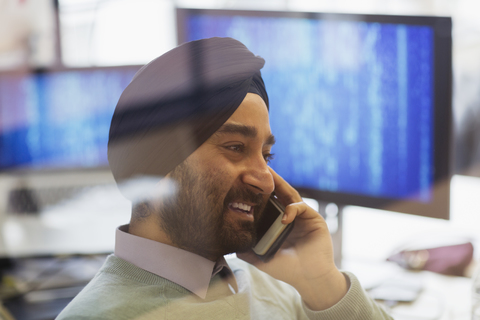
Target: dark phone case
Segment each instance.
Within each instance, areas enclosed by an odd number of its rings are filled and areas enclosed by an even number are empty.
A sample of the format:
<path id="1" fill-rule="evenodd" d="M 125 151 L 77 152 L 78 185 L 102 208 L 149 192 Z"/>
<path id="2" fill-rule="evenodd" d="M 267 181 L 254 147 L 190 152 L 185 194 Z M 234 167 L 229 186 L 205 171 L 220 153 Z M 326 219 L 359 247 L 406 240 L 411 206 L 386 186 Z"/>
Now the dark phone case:
<path id="1" fill-rule="evenodd" d="M 292 221 L 283 231 L 275 241 L 273 244 L 267 251 L 264 255 L 259 255 L 255 254 L 264 262 L 268 262 L 275 254 L 281 246 L 290 233 L 293 228 L 294 224 L 295 221 Z"/>

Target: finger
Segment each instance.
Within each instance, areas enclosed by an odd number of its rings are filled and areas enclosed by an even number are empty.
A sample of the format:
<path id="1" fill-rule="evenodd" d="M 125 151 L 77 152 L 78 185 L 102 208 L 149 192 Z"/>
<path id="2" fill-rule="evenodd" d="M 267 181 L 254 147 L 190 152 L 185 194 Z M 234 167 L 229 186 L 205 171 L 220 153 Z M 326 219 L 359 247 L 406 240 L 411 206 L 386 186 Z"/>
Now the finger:
<path id="1" fill-rule="evenodd" d="M 279 175 L 275 171 L 269 167 L 269 169 L 273 177 L 275 185 L 275 193 L 278 199 L 285 205 L 303 201 L 299 193 L 287 182 Z"/>
<path id="2" fill-rule="evenodd" d="M 307 219 L 314 218 L 318 218 L 319 214 L 305 203 L 303 202 L 296 202 L 298 203 L 293 203 L 286 206 L 284 215 L 282 219 L 282 223 L 287 224 L 291 223 L 297 216 L 302 216 L 302 218 Z"/>

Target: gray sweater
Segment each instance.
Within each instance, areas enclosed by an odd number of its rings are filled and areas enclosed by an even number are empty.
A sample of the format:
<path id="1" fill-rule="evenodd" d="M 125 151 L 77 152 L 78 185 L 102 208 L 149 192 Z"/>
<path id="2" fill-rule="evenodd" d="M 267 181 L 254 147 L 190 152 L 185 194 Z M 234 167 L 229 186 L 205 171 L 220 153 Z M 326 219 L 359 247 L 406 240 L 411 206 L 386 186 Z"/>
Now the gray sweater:
<path id="1" fill-rule="evenodd" d="M 238 285 L 238 292 L 234 295 L 218 274 L 211 280 L 206 299 L 202 299 L 175 283 L 144 270 L 111 254 L 107 259 L 104 265 L 94 278 L 62 312 L 57 319 L 142 319 L 259 319 L 315 319 L 344 320 L 355 319 L 359 320 L 392 319 L 387 313 L 368 297 L 353 274 L 345 273 L 350 282 L 350 289 L 344 298 L 334 306 L 324 311 L 311 311 L 303 304 L 299 295 L 293 287 L 275 279 L 245 262 L 238 259 L 229 260 L 229 264 L 235 275 Z"/>

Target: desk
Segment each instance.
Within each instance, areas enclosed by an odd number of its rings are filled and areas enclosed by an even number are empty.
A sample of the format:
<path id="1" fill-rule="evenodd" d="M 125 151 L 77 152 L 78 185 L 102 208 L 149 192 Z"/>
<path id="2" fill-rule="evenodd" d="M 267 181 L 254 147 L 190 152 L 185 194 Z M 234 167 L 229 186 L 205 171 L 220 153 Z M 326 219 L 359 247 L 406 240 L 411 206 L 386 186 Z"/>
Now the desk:
<path id="1" fill-rule="evenodd" d="M 353 272 L 359 279 L 363 287 L 367 289 L 373 288 L 383 281 L 393 277 L 402 277 L 407 280 L 418 281 L 422 286 L 422 290 L 415 301 L 408 303 L 399 303 L 390 307 L 385 307 L 396 320 L 470 320 L 471 294 L 470 296 L 471 278 L 446 276 L 426 271 L 414 272 L 404 270 L 392 263 L 386 262 L 381 263 L 375 262 L 343 261 L 343 269 Z"/>
<path id="2" fill-rule="evenodd" d="M 48 207 L 36 214 L 0 214 L 0 257 L 27 257 L 49 255 L 89 254 L 97 254 L 113 252 L 115 236 L 115 230 L 118 226 L 129 222 L 131 214 L 131 203 L 122 196 L 115 185 L 96 187 L 88 190 L 56 205 Z"/>
<path id="3" fill-rule="evenodd" d="M 4 286 L 0 291 L 4 299 L 3 303 L 5 308 L 18 320 L 51 320 L 56 318 L 61 311 L 83 288 L 94 276 L 106 260 L 106 255 L 90 255 L 88 256 L 54 257 L 30 258 L 19 258 L 12 261 L 14 268 L 5 272 Z"/>
<path id="4" fill-rule="evenodd" d="M 429 272 L 421 272 L 424 279 L 424 290 L 420 295 L 418 299 L 410 305 L 406 304 L 400 304 L 392 308 L 392 313 L 396 320 L 417 319 L 462 320 L 470 320 L 471 295 L 470 291 L 471 285 L 471 279 L 469 278 L 444 276 Z M 431 312 L 436 309 L 438 312 Z M 418 318 L 413 318 L 415 314 Z"/>
<path id="5" fill-rule="evenodd" d="M 394 251 L 407 245 L 420 246 L 426 243 L 440 245 L 446 245 L 459 239 L 471 241 L 477 249 L 474 254 L 475 261 L 480 261 L 480 191 L 480 178 L 456 175 L 451 180 L 451 216 L 449 221 L 358 207 L 345 207 L 343 214 L 343 268 L 350 270 L 358 276 L 365 286 L 369 286 L 371 282 L 372 269 L 374 274 L 389 273 L 381 265 Z M 392 308 L 396 319 L 416 319 L 465 320 L 470 319 L 471 291 L 471 279 L 461 277 L 450 277 L 428 272 L 419 273 L 424 284 L 424 289 L 416 302 L 406 305 L 401 304 Z M 414 313 L 418 316 L 408 315 L 409 311 Z M 441 311 L 436 312 L 439 302 Z"/>

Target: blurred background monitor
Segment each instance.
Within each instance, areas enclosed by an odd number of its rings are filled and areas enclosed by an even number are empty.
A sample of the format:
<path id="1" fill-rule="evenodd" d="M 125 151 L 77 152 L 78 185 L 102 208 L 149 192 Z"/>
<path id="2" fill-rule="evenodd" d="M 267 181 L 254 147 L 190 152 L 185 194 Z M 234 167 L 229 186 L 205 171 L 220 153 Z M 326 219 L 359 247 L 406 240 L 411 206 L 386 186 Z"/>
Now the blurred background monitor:
<path id="1" fill-rule="evenodd" d="M 107 153 L 108 134 L 112 115 L 117 102 L 122 92 L 139 68 L 138 66 L 123 66 L 117 67 L 70 69 L 30 73 L 16 72 L 4 72 L 0 74 L 0 172 L 12 172 L 70 170 L 85 169 L 108 168 Z"/>
<path id="2" fill-rule="evenodd" d="M 357 205 L 437 218 L 449 219 L 450 173 L 452 57 L 451 18 L 431 17 L 256 11 L 248 11 L 178 8 L 177 13 L 178 43 L 214 36 L 232 37 L 242 42 L 253 52 L 267 60 L 262 72 L 270 100 L 270 123 L 277 142 L 273 149 L 275 157 L 270 166 L 307 197 L 343 205 Z"/>
<path id="3" fill-rule="evenodd" d="M 118 192 L 108 166 L 107 153 L 108 134 L 112 115 L 121 94 L 140 66 L 116 66 L 109 67 L 65 68 L 30 72 L 20 71 L 0 72 L 0 257 L 23 257 L 64 254 L 112 252 L 114 238 L 111 234 L 118 225 L 128 222 L 130 205 Z"/>

